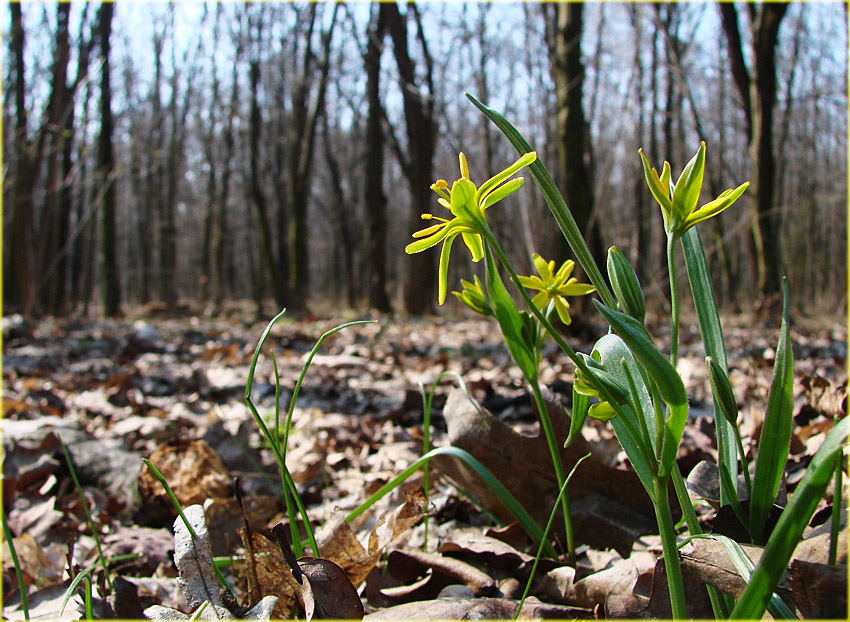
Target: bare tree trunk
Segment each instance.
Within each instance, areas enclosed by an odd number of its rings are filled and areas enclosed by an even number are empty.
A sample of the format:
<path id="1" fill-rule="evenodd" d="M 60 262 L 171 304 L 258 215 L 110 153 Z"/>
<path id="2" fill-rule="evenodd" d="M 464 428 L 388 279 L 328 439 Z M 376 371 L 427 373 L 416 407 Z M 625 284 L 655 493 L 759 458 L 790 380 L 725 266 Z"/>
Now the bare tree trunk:
<path id="1" fill-rule="evenodd" d="M 259 60 L 252 58 L 250 62 L 250 89 L 251 97 L 249 121 L 249 131 L 250 175 L 249 184 L 251 201 L 257 212 L 258 226 L 260 238 L 261 264 L 265 264 L 271 280 L 273 297 L 278 308 L 287 307 L 284 276 L 280 266 L 275 263 L 273 248 L 271 227 L 265 195 L 260 180 L 260 163 L 259 146 L 261 127 L 261 116 L 257 96 L 260 73 Z M 259 279 L 255 279 L 255 283 L 259 284 Z"/>
<path id="2" fill-rule="evenodd" d="M 304 77 L 293 98 L 292 149 L 289 159 L 289 178 L 288 188 L 291 219 L 289 230 L 289 287 L 299 294 L 292 297 L 289 304 L 294 308 L 303 307 L 307 297 L 309 269 L 307 213 L 315 138 L 318 121 L 324 109 L 330 62 L 330 47 L 339 4 L 335 2 L 331 22 L 322 37 L 322 56 L 319 62 L 319 75 L 315 96 L 311 105 L 307 98 L 311 84 L 307 79 L 314 56 L 309 37 L 306 42 L 305 57 L 303 65 Z M 311 28 L 316 16 L 316 4 L 311 6 Z"/>
<path id="3" fill-rule="evenodd" d="M 101 128 L 98 145 L 99 178 L 106 184 L 101 207 L 102 229 L 101 243 L 104 313 L 108 318 L 120 315 L 121 293 L 116 248 L 116 200 L 113 176 L 115 168 L 112 139 L 113 129 L 113 121 L 111 105 L 110 62 L 110 39 L 114 5 L 110 3 L 103 3 L 98 10 L 98 23 L 99 39 L 102 57 L 101 82 Z"/>
<path id="4" fill-rule="evenodd" d="M 598 226 L 591 226 L 594 198 L 592 171 L 590 163 L 589 130 L 582 103 L 584 75 L 584 65 L 581 54 L 581 37 L 583 25 L 583 3 L 563 3 L 551 5 L 549 19 L 554 20 L 553 41 L 550 46 L 552 72 L 556 90 L 557 112 L 557 178 L 565 199 L 585 239 L 598 266 L 605 266 L 605 254 Z M 561 256 L 553 258 L 560 261 L 566 258 L 567 248 L 564 243 Z"/>
<path id="5" fill-rule="evenodd" d="M 401 86 L 408 144 L 408 153 L 404 156 L 397 150 L 402 159 L 400 163 L 408 182 L 412 197 L 412 212 L 410 218 L 410 231 L 421 228 L 420 214 L 430 211 L 434 195 L 429 187 L 433 181 L 433 158 L 436 147 L 437 126 L 434 116 L 434 96 L 432 59 L 429 53 L 415 3 L 409 1 L 407 15 L 403 18 L 396 3 L 381 3 L 380 8 L 392 41 Z M 437 288 L 437 273 L 435 259 L 431 253 L 419 253 L 407 257 L 407 273 L 405 278 L 404 307 L 406 312 L 416 315 L 433 311 Z M 417 80 L 415 63 L 409 52 L 407 20 L 412 13 L 417 19 L 417 35 L 424 61 L 424 77 Z"/>
<path id="6" fill-rule="evenodd" d="M 774 189 L 776 178 L 776 166 L 773 148 L 773 119 L 776 97 L 776 50 L 781 22 L 788 8 L 786 3 L 764 3 L 747 5 L 752 42 L 753 72 L 747 69 L 738 23 L 738 14 L 734 5 L 722 3 L 718 5 L 729 52 L 730 66 L 735 84 L 741 97 L 747 119 L 750 157 L 753 166 L 750 192 L 755 198 L 753 216 L 752 239 L 756 269 L 755 287 L 762 297 L 769 299 L 777 296 L 780 288 L 781 256 L 779 240 L 779 220 L 775 212 Z"/>
<path id="7" fill-rule="evenodd" d="M 382 123 L 384 112 L 380 94 L 380 61 L 386 24 L 384 13 L 377 4 L 373 4 L 372 15 L 367 31 L 367 45 L 364 57 L 367 79 L 367 92 L 368 114 L 366 126 L 366 168 L 364 188 L 365 216 L 365 226 L 364 233 L 366 253 L 368 301 L 370 307 L 385 312 L 391 310 L 387 290 L 386 242 L 387 224 L 387 198 L 383 188 L 384 138 Z"/>

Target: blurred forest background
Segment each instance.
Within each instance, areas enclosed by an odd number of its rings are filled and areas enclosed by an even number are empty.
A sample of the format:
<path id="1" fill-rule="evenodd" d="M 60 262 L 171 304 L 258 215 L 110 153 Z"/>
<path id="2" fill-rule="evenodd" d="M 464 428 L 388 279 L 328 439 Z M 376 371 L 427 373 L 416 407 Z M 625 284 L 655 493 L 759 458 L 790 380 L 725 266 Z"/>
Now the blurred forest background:
<path id="1" fill-rule="evenodd" d="M 214 313 L 232 301 L 249 300 L 265 315 L 276 309 L 362 308 L 418 314 L 435 311 L 437 250 L 407 257 L 403 250 L 423 213 L 440 209 L 429 186 L 436 178 L 456 179 L 458 150 L 466 152 L 477 184 L 516 159 L 512 146 L 464 97 L 465 90 L 499 110 L 521 130 L 554 176 L 598 258 L 614 243 L 632 260 L 651 300 L 664 305 L 665 264 L 660 210 L 645 187 L 637 151 L 641 146 L 655 167 L 669 159 L 676 177 L 703 139 L 708 147 L 703 202 L 748 179 L 753 183 L 743 200 L 701 228 L 720 301 L 731 312 L 774 300 L 784 273 L 797 307 L 835 313 L 847 306 L 847 3 L 484 4 L 468 3 L 32 3 L 3 5 L 3 314 L 119 314 L 142 304 L 174 311 L 184 305 Z M 564 260 L 569 251 L 536 188 L 532 184 L 490 213 L 490 221 L 520 265 L 530 270 L 530 252 Z M 455 261 L 449 283 L 472 276 L 468 261 Z"/>

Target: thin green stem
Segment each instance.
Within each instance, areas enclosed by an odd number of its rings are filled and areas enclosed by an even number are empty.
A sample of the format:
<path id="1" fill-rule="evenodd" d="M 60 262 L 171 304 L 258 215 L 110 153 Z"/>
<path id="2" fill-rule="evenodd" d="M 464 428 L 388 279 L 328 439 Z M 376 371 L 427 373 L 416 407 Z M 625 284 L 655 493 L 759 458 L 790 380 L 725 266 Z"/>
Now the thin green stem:
<path id="1" fill-rule="evenodd" d="M 676 236 L 670 233 L 667 238 L 667 252 L 668 274 L 670 283 L 671 305 L 671 328 L 670 361 L 671 365 L 675 368 L 677 364 L 678 354 L 679 311 L 679 302 L 678 283 L 675 264 L 675 245 L 677 240 Z"/>
<path id="2" fill-rule="evenodd" d="M 676 462 L 671 476 L 679 504 L 690 535 L 695 536 L 703 533 L 700 526 L 683 477 L 677 463 Z M 730 599 L 726 597 L 715 588 L 711 586 L 706 586 L 714 614 L 716 619 L 727 619 L 730 611 Z"/>
<path id="3" fill-rule="evenodd" d="M 8 524 L 7 516 L 4 509 L 2 515 L 2 526 L 6 541 L 8 545 L 11 559 L 15 568 L 18 585 L 21 598 L 21 608 L 26 622 L 29 622 L 29 607 L 26 588 L 23 577 L 22 571 L 15 547 L 12 534 Z"/>
<path id="4" fill-rule="evenodd" d="M 564 485 L 565 478 L 563 464 L 559 450 L 559 445 L 557 441 L 543 396 L 538 381 L 535 379 L 530 382 L 540 420 L 549 448 L 559 489 Z M 571 564 L 575 564 L 576 560 L 575 549 L 575 541 L 568 492 L 560 496 L 564 518 L 568 557 Z"/>
<path id="5" fill-rule="evenodd" d="M 69 452 L 64 442 L 60 438 L 60 447 L 63 453 L 87 520 L 93 536 L 101 565 L 104 572 L 106 585 L 111 592 L 112 588 L 112 583 L 108 567 L 103 552 L 99 533 L 92 517 L 88 503 L 84 495 L 83 490 L 78 478 Z"/>
<path id="6" fill-rule="evenodd" d="M 671 515 L 666 484 L 670 478 L 653 478 L 654 488 L 653 502 L 659 531 L 662 541 L 664 563 L 668 584 L 673 619 L 683 619 L 687 617 L 685 602 L 683 581 L 679 562 L 675 528 Z"/>

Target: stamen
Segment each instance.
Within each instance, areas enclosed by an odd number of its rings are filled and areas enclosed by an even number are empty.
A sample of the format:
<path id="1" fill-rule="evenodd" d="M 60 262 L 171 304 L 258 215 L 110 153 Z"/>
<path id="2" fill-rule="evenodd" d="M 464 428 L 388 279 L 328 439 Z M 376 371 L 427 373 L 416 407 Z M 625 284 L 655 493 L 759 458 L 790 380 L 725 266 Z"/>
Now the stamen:
<path id="1" fill-rule="evenodd" d="M 439 179 L 435 181 L 435 186 L 439 189 L 444 190 L 448 189 L 448 185 L 445 179 Z"/>

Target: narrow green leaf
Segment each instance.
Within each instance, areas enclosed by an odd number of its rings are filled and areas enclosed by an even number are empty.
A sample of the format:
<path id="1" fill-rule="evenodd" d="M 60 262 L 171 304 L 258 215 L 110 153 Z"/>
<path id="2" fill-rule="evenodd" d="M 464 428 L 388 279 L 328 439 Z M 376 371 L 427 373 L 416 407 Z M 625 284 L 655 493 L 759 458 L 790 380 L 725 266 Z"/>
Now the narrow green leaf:
<path id="1" fill-rule="evenodd" d="M 668 360 L 655 346 L 644 325 L 625 313 L 618 312 L 594 300 L 594 304 L 615 331 L 623 340 L 637 359 L 646 369 L 657 385 L 662 397 L 667 403 L 676 404 L 687 404 L 687 398 L 684 386 L 680 377 Z"/>
<path id="2" fill-rule="evenodd" d="M 608 276 L 620 306 L 620 310 L 630 315 L 642 323 L 645 319 L 646 309 L 644 296 L 634 270 L 622 252 L 613 245 L 608 251 L 607 266 Z"/>
<path id="3" fill-rule="evenodd" d="M 578 393 L 575 389 L 575 384 L 574 382 L 572 393 L 572 413 L 568 437 L 565 443 L 565 447 L 571 444 L 581 435 L 583 426 L 586 419 L 591 401 L 591 397 Z"/>
<path id="4" fill-rule="evenodd" d="M 685 233 L 681 240 L 690 287 L 705 349 L 705 354 L 712 357 L 722 370 L 728 373 L 726 350 L 717 304 L 701 239 L 697 228 L 692 228 Z M 715 427 L 718 449 L 718 462 L 725 465 L 734 483 L 737 479 L 738 469 L 738 455 L 735 438 L 735 429 L 722 415 L 718 402 L 714 399 Z M 722 504 L 730 504 L 738 500 L 737 491 L 734 487 L 730 489 L 721 480 L 720 499 Z M 740 460 L 745 460 L 743 455 Z"/>
<path id="5" fill-rule="evenodd" d="M 483 465 L 466 451 L 456 447 L 440 447 L 434 449 L 422 456 L 377 491 L 346 517 L 346 522 L 350 522 L 362 514 L 384 496 L 399 486 L 410 476 L 434 457 L 442 455 L 452 456 L 463 461 L 475 471 L 478 476 L 482 479 L 517 520 L 521 526 L 535 542 L 544 542 L 543 532 L 537 524 L 505 486 Z M 551 544 L 545 542 L 544 547 L 548 555 L 557 558 L 557 554 Z"/>
<path id="6" fill-rule="evenodd" d="M 798 543 L 833 475 L 835 463 L 840 457 L 850 430 L 850 418 L 844 418 L 829 432 L 821 447 L 814 456 L 766 544 L 762 557 L 731 615 L 731 619 L 760 619 L 788 564 Z"/>
<path id="7" fill-rule="evenodd" d="M 538 370 L 537 361 L 524 336 L 525 323 L 498 274 L 498 269 L 494 261 L 488 245 L 485 249 L 487 289 L 491 304 L 502 332 L 509 352 L 525 377 L 531 381 L 537 377 Z"/>
<path id="8" fill-rule="evenodd" d="M 646 370 L 657 386 L 661 396 L 669 407 L 669 413 L 665 421 L 662 444 L 659 457 L 658 476 L 663 478 L 671 474 L 687 419 L 688 406 L 686 393 L 681 378 L 668 360 L 654 345 L 644 325 L 625 313 L 621 313 L 607 307 L 594 300 L 596 307 L 626 344 L 636 359 Z"/>
<path id="9" fill-rule="evenodd" d="M 529 172 L 541 190 L 545 200 L 576 258 L 605 304 L 613 308 L 616 303 L 570 211 L 548 171 L 539 158 L 528 166 Z M 467 92 L 466 97 L 502 131 L 517 151 L 522 155 L 534 151 L 517 129 L 497 111 L 483 104 Z"/>
<path id="10" fill-rule="evenodd" d="M 680 547 L 695 538 L 713 539 L 723 544 L 739 575 L 748 583 L 750 581 L 755 565 L 737 541 L 726 536 L 715 534 L 699 534 L 685 539 L 680 543 Z M 779 596 L 773 593 L 767 607 L 775 619 L 798 619 Z"/>
<path id="11" fill-rule="evenodd" d="M 777 346 L 773 374 L 764 421 L 760 438 L 753 484 L 753 495 L 750 504 L 750 532 L 756 544 L 764 543 L 764 532 L 770 510 L 776 498 L 780 482 L 789 456 L 793 409 L 793 361 L 788 314 L 788 300 L 787 283 L 783 282 L 783 307 L 779 341 Z"/>

